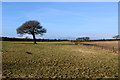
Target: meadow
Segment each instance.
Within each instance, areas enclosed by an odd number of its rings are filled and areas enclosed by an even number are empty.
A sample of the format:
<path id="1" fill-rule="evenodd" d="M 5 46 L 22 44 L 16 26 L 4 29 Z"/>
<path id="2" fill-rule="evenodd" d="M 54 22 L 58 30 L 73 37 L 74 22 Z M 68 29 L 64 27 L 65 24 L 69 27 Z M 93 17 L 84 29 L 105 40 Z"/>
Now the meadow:
<path id="1" fill-rule="evenodd" d="M 3 78 L 9 77 L 12 78 L 57 78 L 55 77 L 60 78 L 118 78 L 118 54 L 101 49 L 93 47 L 89 47 L 81 45 L 74 45 L 73 43 L 69 42 L 38 42 L 38 44 L 33 44 L 33 42 L 26 42 L 8 41 L 3 41 L 2 58 L 2 64 L 3 70 L 2 68 L 3 74 Z"/>

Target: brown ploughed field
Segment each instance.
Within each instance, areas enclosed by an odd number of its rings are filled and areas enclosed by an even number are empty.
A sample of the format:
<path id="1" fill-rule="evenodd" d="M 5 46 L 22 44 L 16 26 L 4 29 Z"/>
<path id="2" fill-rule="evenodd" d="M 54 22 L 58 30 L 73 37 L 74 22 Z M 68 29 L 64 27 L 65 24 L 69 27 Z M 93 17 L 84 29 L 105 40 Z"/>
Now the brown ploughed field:
<path id="1" fill-rule="evenodd" d="M 90 42 L 80 42 L 80 44 L 88 46 L 92 46 L 99 47 L 103 49 L 105 49 L 116 52 L 120 51 L 119 44 L 120 41 L 94 41 Z"/>

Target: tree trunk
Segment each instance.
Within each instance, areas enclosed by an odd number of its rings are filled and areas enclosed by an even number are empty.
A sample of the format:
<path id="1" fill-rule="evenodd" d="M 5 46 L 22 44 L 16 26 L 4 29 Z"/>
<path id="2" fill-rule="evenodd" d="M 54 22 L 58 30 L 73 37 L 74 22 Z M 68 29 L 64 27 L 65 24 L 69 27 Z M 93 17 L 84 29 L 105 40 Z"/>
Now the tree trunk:
<path id="1" fill-rule="evenodd" d="M 38 44 L 36 42 L 35 34 L 31 34 L 33 35 L 33 38 L 34 44 Z"/>

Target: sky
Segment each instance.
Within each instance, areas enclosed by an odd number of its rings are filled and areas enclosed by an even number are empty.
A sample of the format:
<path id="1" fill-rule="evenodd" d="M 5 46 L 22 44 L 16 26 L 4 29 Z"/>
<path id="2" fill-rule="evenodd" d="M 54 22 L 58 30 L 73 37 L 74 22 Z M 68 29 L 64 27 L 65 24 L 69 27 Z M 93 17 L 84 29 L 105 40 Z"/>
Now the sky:
<path id="1" fill-rule="evenodd" d="M 29 2 L 27 1 L 32 2 L 119 2 L 119 0 L 0 0 L 3 2 Z"/>
<path id="2" fill-rule="evenodd" d="M 62 39 L 75 39 L 78 37 L 82 37 L 86 36 L 91 38 L 92 39 L 96 39 L 100 38 L 102 39 L 107 38 L 111 38 L 115 35 L 118 34 L 118 3 L 116 2 L 3 2 L 2 5 L 2 32 L 2 36 L 7 37 L 19 37 L 17 34 L 16 29 L 21 26 L 24 22 L 31 20 L 36 20 L 40 22 L 43 27 L 47 29 L 47 33 L 46 33 L 42 36 L 37 36 L 37 38 L 48 38 L 55 39 L 53 38 Z M 22 37 L 24 37 L 28 36 L 29 37 L 33 37 L 30 35 L 26 35 Z"/>

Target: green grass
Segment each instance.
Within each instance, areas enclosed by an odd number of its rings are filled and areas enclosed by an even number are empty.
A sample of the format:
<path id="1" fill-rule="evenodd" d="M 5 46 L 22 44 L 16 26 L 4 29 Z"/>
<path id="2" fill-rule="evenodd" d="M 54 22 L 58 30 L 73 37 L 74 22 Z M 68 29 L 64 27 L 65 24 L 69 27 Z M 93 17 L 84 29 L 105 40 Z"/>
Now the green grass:
<path id="1" fill-rule="evenodd" d="M 40 42 L 37 44 L 32 44 L 32 42 L 10 42 L 4 41 L 3 44 L 3 61 L 3 75 L 4 77 L 19 78 L 28 78 L 26 77 L 33 78 L 50 78 L 48 77 L 55 78 L 55 77 L 62 78 L 77 78 L 75 77 L 81 78 L 85 77 L 86 78 L 113 78 L 118 77 L 118 55 L 114 53 L 106 51 L 107 50 L 98 49 L 93 47 L 89 47 L 77 45 L 74 45 L 70 42 Z M 29 52 L 33 54 L 28 54 L 25 52 Z"/>

